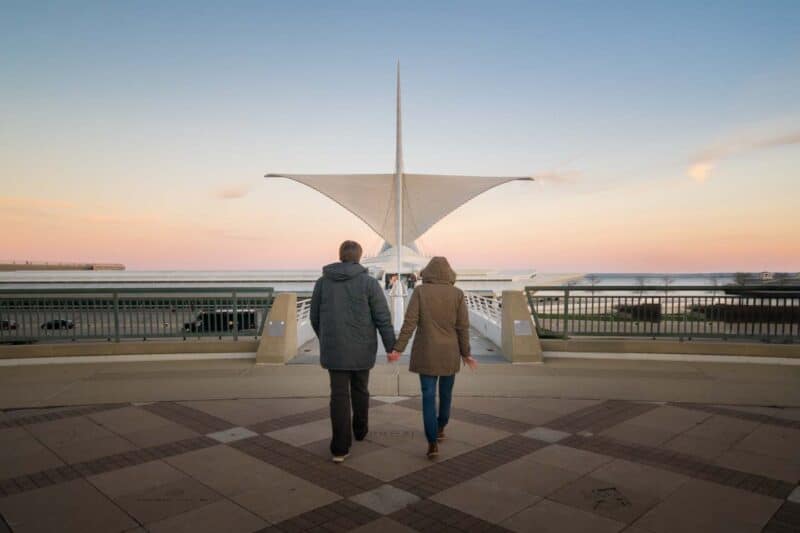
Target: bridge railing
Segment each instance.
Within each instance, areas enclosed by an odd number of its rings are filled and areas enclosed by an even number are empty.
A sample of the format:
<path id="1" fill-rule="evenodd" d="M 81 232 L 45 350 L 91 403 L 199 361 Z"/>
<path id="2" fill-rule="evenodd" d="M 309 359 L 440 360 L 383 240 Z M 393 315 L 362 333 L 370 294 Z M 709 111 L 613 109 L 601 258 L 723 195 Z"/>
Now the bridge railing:
<path id="1" fill-rule="evenodd" d="M 238 341 L 239 336 L 260 337 L 273 299 L 273 288 L 231 287 L 200 288 L 196 287 L 164 287 L 159 289 L 141 288 L 0 289 L 0 342 L 106 340 L 168 338 L 183 339 L 203 337 L 231 338 Z"/>
<path id="2" fill-rule="evenodd" d="M 310 297 L 297 300 L 297 344 L 298 348 L 302 346 L 307 342 L 314 338 L 315 334 L 311 325 L 310 317 L 311 301 Z"/>
<path id="3" fill-rule="evenodd" d="M 707 287 L 670 285 L 666 286 L 528 286 L 525 290 L 534 322 L 540 337 L 596 336 L 706 338 L 743 338 L 777 342 L 794 342 L 800 339 L 800 286 L 745 286 Z"/>
<path id="4" fill-rule="evenodd" d="M 496 345 L 501 347 L 502 343 L 502 306 L 500 301 L 496 298 L 492 296 L 487 296 L 471 292 L 465 292 L 465 298 L 468 306 L 470 318 L 470 325 L 479 331 Z"/>

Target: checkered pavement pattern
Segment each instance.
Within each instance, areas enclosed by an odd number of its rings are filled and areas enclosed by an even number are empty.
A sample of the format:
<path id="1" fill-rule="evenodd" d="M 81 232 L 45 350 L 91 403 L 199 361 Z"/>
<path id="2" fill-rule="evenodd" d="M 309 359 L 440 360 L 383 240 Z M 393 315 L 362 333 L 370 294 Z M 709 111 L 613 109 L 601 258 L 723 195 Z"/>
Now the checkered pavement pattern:
<path id="1" fill-rule="evenodd" d="M 0 412 L 0 531 L 82 531 L 375 532 L 582 531 L 648 533 L 683 531 L 800 531 L 800 409 L 791 409 L 558 398 L 495 398 L 457 397 L 438 459 L 427 459 L 419 398 L 385 398 L 371 400 L 370 431 L 365 441 L 355 442 L 347 462 L 334 465 L 328 451 L 330 428 L 326 398 L 247 399 L 91 405 Z"/>

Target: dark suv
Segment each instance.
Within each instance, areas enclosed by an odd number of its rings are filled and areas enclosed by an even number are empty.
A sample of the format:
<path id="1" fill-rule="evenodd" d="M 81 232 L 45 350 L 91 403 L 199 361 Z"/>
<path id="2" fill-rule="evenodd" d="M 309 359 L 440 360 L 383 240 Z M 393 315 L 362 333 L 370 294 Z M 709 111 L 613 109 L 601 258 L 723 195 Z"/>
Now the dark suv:
<path id="1" fill-rule="evenodd" d="M 218 309 L 220 310 L 204 311 L 199 312 L 194 321 L 184 323 L 184 331 L 189 332 L 211 332 L 232 331 L 234 328 L 234 314 L 232 310 Z M 236 311 L 236 326 L 239 331 L 256 329 L 256 310 L 248 309 Z"/>
<path id="2" fill-rule="evenodd" d="M 74 321 L 67 319 L 54 319 L 48 321 L 41 324 L 41 329 L 51 330 L 56 329 L 74 329 Z"/>

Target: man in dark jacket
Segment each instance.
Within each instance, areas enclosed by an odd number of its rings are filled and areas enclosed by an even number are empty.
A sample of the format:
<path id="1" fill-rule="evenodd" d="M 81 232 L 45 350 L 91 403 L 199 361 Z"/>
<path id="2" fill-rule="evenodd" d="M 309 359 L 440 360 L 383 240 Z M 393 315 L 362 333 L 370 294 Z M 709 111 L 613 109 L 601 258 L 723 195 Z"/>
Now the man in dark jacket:
<path id="1" fill-rule="evenodd" d="M 375 365 L 377 348 L 376 328 L 380 334 L 386 353 L 391 352 L 395 342 L 395 336 L 386 299 L 377 280 L 368 275 L 368 270 L 359 264 L 362 253 L 361 245 L 353 241 L 346 241 L 341 244 L 339 251 L 340 262 L 323 267 L 323 276 L 316 281 L 312 296 L 310 314 L 311 324 L 319 340 L 321 365 L 329 371 L 331 392 L 330 409 L 333 435 L 330 447 L 334 462 L 342 462 L 349 453 L 351 442 L 351 398 L 352 402 L 352 432 L 358 440 L 363 440 L 368 430 L 368 418 L 369 396 L 368 388 L 369 370 Z"/>

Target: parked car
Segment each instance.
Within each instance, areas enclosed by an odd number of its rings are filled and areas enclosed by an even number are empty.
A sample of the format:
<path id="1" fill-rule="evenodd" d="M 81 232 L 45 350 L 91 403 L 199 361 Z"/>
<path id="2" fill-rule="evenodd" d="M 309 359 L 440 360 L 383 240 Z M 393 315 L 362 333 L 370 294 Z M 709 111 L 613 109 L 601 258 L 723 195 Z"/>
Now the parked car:
<path id="1" fill-rule="evenodd" d="M 615 307 L 617 319 L 650 322 L 660 322 L 662 315 L 661 305 L 658 303 L 645 303 L 641 304 L 622 304 Z"/>
<path id="2" fill-rule="evenodd" d="M 234 314 L 232 310 L 219 309 L 212 311 L 203 311 L 199 312 L 195 320 L 191 322 L 184 323 L 184 331 L 189 332 L 208 332 L 233 331 L 233 323 Z M 237 329 L 240 331 L 256 329 L 256 314 L 255 310 L 240 310 L 236 312 L 237 320 Z"/>
<path id="3" fill-rule="evenodd" d="M 50 330 L 57 329 L 74 329 L 74 321 L 67 319 L 54 319 L 48 321 L 41 324 L 41 329 L 46 329 Z"/>
<path id="4" fill-rule="evenodd" d="M 17 328 L 17 322 L 13 320 L 2 319 L 4 320 L 0 320 L 0 329 L 5 330 L 16 330 Z"/>

